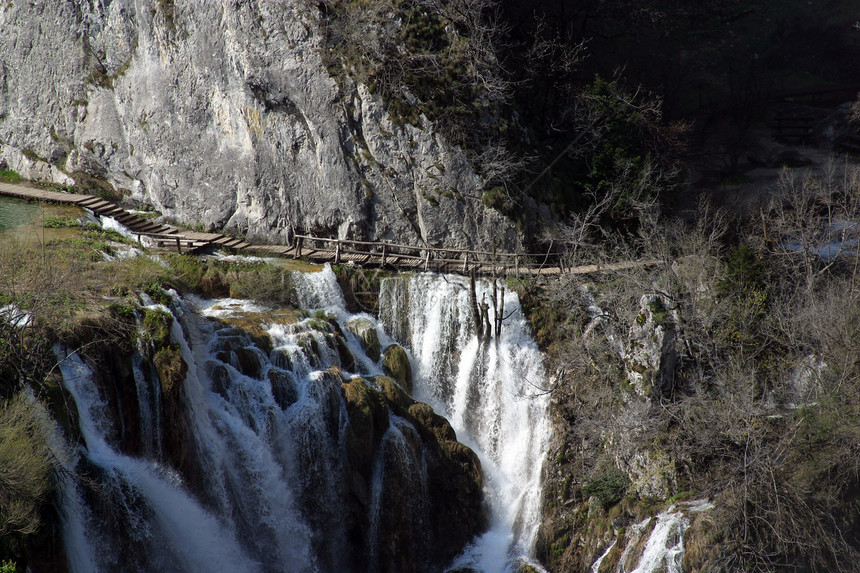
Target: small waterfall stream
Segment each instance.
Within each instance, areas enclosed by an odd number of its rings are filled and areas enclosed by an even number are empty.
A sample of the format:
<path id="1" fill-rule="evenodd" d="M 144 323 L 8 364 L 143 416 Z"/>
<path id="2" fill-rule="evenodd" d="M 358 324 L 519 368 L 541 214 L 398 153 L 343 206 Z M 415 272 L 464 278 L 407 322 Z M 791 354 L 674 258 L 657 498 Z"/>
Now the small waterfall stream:
<path id="1" fill-rule="evenodd" d="M 351 319 L 333 273 L 329 268 L 317 273 L 295 273 L 299 302 L 309 313 L 282 320 L 274 310 L 248 301 L 184 299 L 173 293 L 169 308 L 144 299 L 145 308 L 170 312 L 172 342 L 188 368 L 183 381 L 171 389 L 154 378 L 141 356 L 131 357 L 142 458 L 123 453 L 126 425 L 118 426 L 92 366 L 76 354 L 57 347 L 64 384 L 77 406 L 82 445 L 76 474 L 85 478 L 62 483 L 64 541 L 72 572 L 127 570 L 154 571 L 434 571 L 466 567 L 487 573 L 510 571 L 527 559 L 539 519 L 540 470 L 548 439 L 547 396 L 541 391 L 544 367 L 513 293 L 504 301 L 509 313 L 501 337 L 480 343 L 472 332 L 465 283 L 460 278 L 426 275 L 384 281 L 380 301 L 380 319 L 359 315 L 372 324 L 383 348 L 396 340 L 412 352 L 415 399 L 428 403 L 452 423 L 460 441 L 476 450 L 482 466 L 491 527 L 452 562 L 440 563 L 437 547 L 447 540 L 433 537 L 431 523 L 446 523 L 439 509 L 439 478 L 433 478 L 443 450 L 427 450 L 437 440 L 411 415 L 390 406 L 367 439 L 359 433 L 343 395 L 363 387 L 352 376 L 362 375 L 374 397 L 373 379 L 382 372 L 381 361 L 370 358 L 344 323 Z M 237 316 L 267 333 L 272 348 L 262 347 L 232 321 Z M 352 450 L 356 443 L 368 443 L 373 457 L 366 461 Z M 453 447 L 460 460 L 472 455 Z"/>

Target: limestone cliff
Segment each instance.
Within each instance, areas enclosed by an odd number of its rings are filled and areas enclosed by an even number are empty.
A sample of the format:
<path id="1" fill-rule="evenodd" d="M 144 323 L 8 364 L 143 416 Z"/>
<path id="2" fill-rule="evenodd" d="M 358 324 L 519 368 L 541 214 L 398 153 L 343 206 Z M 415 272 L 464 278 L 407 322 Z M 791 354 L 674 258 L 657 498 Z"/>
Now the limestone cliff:
<path id="1" fill-rule="evenodd" d="M 451 246 L 512 246 L 517 240 L 515 231 L 499 214 L 484 207 L 479 198 L 481 183 L 462 153 L 439 137 L 423 116 L 420 126 L 393 123 L 382 101 L 363 86 L 333 80 L 322 60 L 317 4 L 303 1 L 77 0 L 66 2 L 25 2 L 17 0 L 0 5 L 0 168 L 17 170 L 23 177 L 69 185 L 95 175 L 131 199 L 154 206 L 167 217 L 207 228 L 226 228 L 256 239 L 285 242 L 296 232 Z"/>

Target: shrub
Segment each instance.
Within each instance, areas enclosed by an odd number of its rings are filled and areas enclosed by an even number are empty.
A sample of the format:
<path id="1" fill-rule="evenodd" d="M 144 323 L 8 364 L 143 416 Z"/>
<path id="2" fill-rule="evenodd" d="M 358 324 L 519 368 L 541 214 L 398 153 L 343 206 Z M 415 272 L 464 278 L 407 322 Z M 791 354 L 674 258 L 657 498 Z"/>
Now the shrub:
<path id="1" fill-rule="evenodd" d="M 167 254 L 164 259 L 173 271 L 177 280 L 190 290 L 195 291 L 200 291 L 203 277 L 206 271 L 206 266 L 195 256 L 180 254 Z"/>
<path id="2" fill-rule="evenodd" d="M 39 420 L 40 404 L 31 400 L 20 393 L 0 406 L 0 536 L 15 534 L 29 535 L 36 532 L 42 524 L 40 513 L 43 504 L 47 502 L 51 489 L 52 455 Z"/>
<path id="3" fill-rule="evenodd" d="M 295 291 L 292 281 L 292 272 L 284 268 L 268 264 L 260 267 L 238 272 L 236 278 L 230 283 L 230 295 L 236 297 L 253 299 L 265 302 L 285 303 L 289 304 L 295 300 Z"/>
<path id="4" fill-rule="evenodd" d="M 617 470 L 611 470 L 602 474 L 593 480 L 586 483 L 582 488 L 582 493 L 585 498 L 596 497 L 604 509 L 605 509 L 618 502 L 623 498 L 629 485 L 629 480 L 625 474 Z"/>

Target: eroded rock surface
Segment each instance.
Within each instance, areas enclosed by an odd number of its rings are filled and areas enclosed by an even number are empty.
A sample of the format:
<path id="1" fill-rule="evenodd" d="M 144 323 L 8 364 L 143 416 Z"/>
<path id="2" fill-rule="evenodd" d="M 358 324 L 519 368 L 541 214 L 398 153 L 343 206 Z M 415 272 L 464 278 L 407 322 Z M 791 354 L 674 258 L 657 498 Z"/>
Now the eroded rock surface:
<path id="1" fill-rule="evenodd" d="M 223 228 L 263 240 L 285 242 L 296 232 L 458 247 L 489 246 L 492 238 L 509 248 L 517 241 L 515 231 L 499 214 L 481 205 L 479 180 L 460 151 L 446 144 L 423 117 L 420 126 L 393 124 L 382 101 L 361 85 L 338 85 L 326 69 L 321 56 L 319 14 L 315 4 L 293 1 L 268 2 L 118 0 L 100 3 L 76 2 L 3 3 L 0 13 L 0 168 L 16 170 L 23 177 L 69 185 L 99 178 L 130 198 L 153 206 L 171 219 L 212 229 Z"/>

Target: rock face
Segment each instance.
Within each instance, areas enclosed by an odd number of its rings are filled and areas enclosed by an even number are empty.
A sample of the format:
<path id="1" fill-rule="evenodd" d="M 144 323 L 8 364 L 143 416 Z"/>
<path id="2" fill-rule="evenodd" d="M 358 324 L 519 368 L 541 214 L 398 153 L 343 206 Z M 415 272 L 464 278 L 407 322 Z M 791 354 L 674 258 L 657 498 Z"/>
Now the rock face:
<path id="1" fill-rule="evenodd" d="M 363 86 L 338 85 L 325 69 L 320 52 L 319 15 L 315 4 L 297 1 L 250 1 L 118 0 L 96 3 L 77 0 L 70 2 L 2 3 L 0 12 L 0 168 L 16 170 L 24 177 L 67 185 L 97 176 L 130 198 L 152 206 L 177 221 L 244 233 L 253 239 L 287 242 L 294 232 L 450 246 L 513 246 L 517 233 L 498 213 L 485 209 L 480 200 L 480 182 L 461 152 L 445 144 L 423 117 L 421 126 L 393 124 L 382 101 Z"/>
<path id="2" fill-rule="evenodd" d="M 675 347 L 675 329 L 674 322 L 661 297 L 647 295 L 640 298 L 640 311 L 629 330 L 627 344 L 623 357 L 628 381 L 638 394 L 645 399 L 658 399 L 662 395 L 671 393 L 674 380 L 674 371 L 678 357 Z"/>
<path id="3" fill-rule="evenodd" d="M 429 405 L 414 401 L 390 378 L 379 376 L 373 382 L 376 388 L 360 377 L 342 381 L 342 390 L 350 423 L 347 432 L 348 455 L 349 517 L 354 528 L 349 533 L 350 539 L 365 540 L 356 544 L 353 559 L 358 563 L 370 563 L 375 571 L 413 571 L 434 570 L 445 565 L 459 553 L 464 545 L 488 525 L 482 499 L 483 478 L 479 460 L 473 451 L 456 440 L 456 435 L 447 420 L 435 413 Z M 378 509 L 373 512 L 372 465 L 382 459 L 386 468 L 377 504 Z M 368 528 L 379 534 L 378 547 L 367 555 L 363 551 L 373 540 L 367 536 Z M 365 522 L 368 514 L 376 515 L 374 526 Z M 420 479 L 421 466 L 426 468 L 426 483 Z"/>

